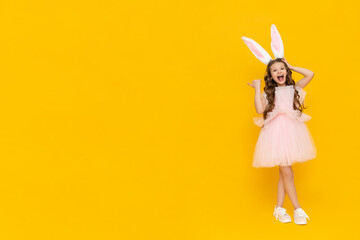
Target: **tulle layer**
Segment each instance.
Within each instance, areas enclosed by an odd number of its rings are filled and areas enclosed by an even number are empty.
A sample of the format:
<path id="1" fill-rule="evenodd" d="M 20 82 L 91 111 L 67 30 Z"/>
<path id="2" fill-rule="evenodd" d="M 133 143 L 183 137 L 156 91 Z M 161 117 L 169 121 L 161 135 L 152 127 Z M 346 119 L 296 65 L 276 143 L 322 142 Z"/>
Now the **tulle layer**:
<path id="1" fill-rule="evenodd" d="M 279 114 L 285 114 L 291 118 L 293 119 L 297 119 L 300 122 L 305 122 L 309 121 L 312 117 L 308 115 L 303 112 L 301 112 L 298 110 L 292 110 L 294 109 L 288 110 L 274 109 L 273 111 L 268 113 L 267 116 L 266 120 L 264 120 L 263 115 L 256 117 L 252 118 L 256 126 L 262 127 L 266 126 L 268 122 L 269 122 L 273 119 Z"/>
<path id="2" fill-rule="evenodd" d="M 286 111 L 284 112 L 279 112 L 273 113 L 271 117 L 267 118 L 264 126 L 261 130 L 255 148 L 252 167 L 263 167 L 286 166 L 290 166 L 297 162 L 304 162 L 308 160 L 316 158 L 316 148 L 314 142 L 307 125 L 304 122 L 310 119 L 311 117 L 303 113 L 301 116 L 293 111 Z"/>

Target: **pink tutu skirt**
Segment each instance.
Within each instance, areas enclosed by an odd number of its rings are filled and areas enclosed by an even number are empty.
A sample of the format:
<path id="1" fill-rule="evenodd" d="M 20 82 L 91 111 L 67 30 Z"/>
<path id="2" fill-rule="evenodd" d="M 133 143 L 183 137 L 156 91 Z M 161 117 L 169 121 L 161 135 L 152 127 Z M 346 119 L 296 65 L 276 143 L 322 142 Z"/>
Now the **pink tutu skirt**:
<path id="1" fill-rule="evenodd" d="M 269 122 L 267 126 L 262 129 L 255 147 L 253 162 L 253 167 L 263 167 L 286 166 L 290 166 L 297 162 L 304 162 L 308 160 L 316 158 L 316 148 L 314 142 L 307 125 L 305 123 L 289 117 L 285 114 L 278 114 L 276 118 Z"/>

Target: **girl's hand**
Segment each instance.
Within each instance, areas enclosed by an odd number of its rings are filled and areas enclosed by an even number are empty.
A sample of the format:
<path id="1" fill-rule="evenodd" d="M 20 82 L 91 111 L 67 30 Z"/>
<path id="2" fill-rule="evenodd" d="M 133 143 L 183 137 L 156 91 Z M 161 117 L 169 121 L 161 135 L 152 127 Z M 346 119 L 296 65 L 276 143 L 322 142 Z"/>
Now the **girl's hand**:
<path id="1" fill-rule="evenodd" d="M 248 83 L 247 84 L 252 87 L 256 89 L 260 89 L 261 84 L 261 80 L 260 79 L 256 79 L 252 81 L 252 84 Z"/>
<path id="2" fill-rule="evenodd" d="M 282 58 L 282 61 L 288 66 L 291 71 L 293 67 L 289 64 L 285 58 Z"/>

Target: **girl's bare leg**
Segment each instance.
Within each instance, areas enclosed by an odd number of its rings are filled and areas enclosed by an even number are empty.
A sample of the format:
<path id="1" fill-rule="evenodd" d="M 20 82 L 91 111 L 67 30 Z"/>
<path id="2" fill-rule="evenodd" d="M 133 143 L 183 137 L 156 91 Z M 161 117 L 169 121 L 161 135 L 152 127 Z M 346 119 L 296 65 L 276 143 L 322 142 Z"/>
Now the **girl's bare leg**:
<path id="1" fill-rule="evenodd" d="M 283 177 L 285 190 L 288 196 L 294 207 L 294 209 L 300 208 L 300 204 L 299 204 L 295 187 L 294 180 L 294 175 L 291 166 L 279 166 L 281 173 Z"/>
<path id="2" fill-rule="evenodd" d="M 282 207 L 283 205 L 286 193 L 284 185 L 284 181 L 283 176 L 279 167 L 279 177 L 278 186 L 277 199 L 277 203 L 276 207 Z"/>

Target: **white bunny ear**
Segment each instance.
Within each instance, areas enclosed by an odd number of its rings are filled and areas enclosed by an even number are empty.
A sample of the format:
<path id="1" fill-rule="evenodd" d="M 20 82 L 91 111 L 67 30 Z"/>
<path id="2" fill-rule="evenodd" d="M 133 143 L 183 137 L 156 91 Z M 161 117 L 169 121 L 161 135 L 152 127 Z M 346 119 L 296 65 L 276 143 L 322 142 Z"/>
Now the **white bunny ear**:
<path id="1" fill-rule="evenodd" d="M 268 52 L 256 42 L 255 41 L 251 39 L 246 37 L 242 37 L 242 39 L 251 51 L 255 56 L 258 59 L 263 63 L 266 65 L 272 60 L 272 59 Z"/>
<path id="2" fill-rule="evenodd" d="M 277 58 L 283 58 L 284 56 L 284 49 L 282 39 L 274 23 L 273 25 L 272 23 L 271 28 L 271 48 L 273 53 L 276 59 Z"/>

